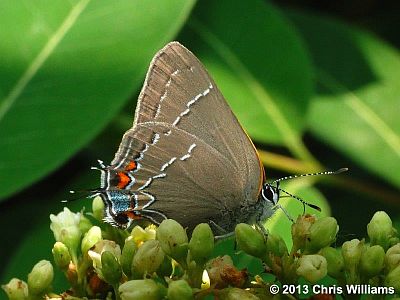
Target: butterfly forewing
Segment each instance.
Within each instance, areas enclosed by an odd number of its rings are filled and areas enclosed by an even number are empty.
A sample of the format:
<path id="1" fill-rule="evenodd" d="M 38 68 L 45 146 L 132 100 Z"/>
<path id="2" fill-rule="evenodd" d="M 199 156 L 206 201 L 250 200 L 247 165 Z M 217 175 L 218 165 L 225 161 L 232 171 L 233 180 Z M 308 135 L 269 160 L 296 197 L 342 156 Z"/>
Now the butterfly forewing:
<path id="1" fill-rule="evenodd" d="M 138 106 L 135 116 L 136 123 L 151 121 L 166 122 L 186 131 L 198 137 L 216 149 L 223 155 L 233 162 L 241 177 L 251 189 L 259 193 L 261 185 L 260 178 L 263 171 L 258 159 L 256 151 L 251 141 L 247 136 L 216 85 L 199 60 L 188 50 L 177 42 L 172 42 L 159 51 L 153 60 L 147 75 L 145 83 L 139 98 Z M 254 184 L 259 188 L 253 189 Z M 249 180 L 255 183 L 248 184 Z"/>

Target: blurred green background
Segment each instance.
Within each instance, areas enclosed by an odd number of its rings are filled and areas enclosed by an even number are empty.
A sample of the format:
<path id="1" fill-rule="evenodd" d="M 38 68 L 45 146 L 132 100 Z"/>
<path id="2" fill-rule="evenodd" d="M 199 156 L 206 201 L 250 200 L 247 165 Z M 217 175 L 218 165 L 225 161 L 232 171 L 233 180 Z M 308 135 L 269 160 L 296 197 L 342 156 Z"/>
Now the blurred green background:
<path id="1" fill-rule="evenodd" d="M 8 282 L 12 276 L 24 279 L 34 264 L 43 257 L 51 260 L 51 248 L 54 242 L 49 226 L 49 214 L 61 211 L 64 205 L 61 200 L 69 198 L 68 190 L 82 190 L 99 186 L 99 174 L 90 169 L 98 160 L 111 161 L 123 134 L 131 126 L 137 97 L 152 55 L 169 41 L 178 40 L 198 56 L 212 75 L 244 127 L 257 145 L 269 179 L 292 174 L 349 167 L 351 171 L 334 177 L 294 180 L 285 184 L 284 188 L 323 208 L 323 213 L 337 217 L 340 227 L 338 244 L 342 240 L 365 236 L 366 224 L 376 210 L 386 210 L 400 230 L 400 66 L 399 3 L 395 1 L 293 1 L 243 1 L 179 0 L 157 1 L 138 0 L 122 1 L 89 0 L 19 1 L 3 0 L 0 5 L 0 224 L 2 241 L 0 245 L 0 283 Z M 279 212 L 267 225 L 270 230 L 279 232 L 288 240 L 291 223 Z M 282 199 L 293 216 L 302 211 L 302 206 L 294 200 Z M 91 205 L 90 200 L 84 199 L 67 204 L 74 212 Z M 62 275 L 58 273 L 56 283 L 59 290 L 63 287 Z M 233 246 L 229 242 L 221 245 L 219 251 Z M 243 267 L 249 262 L 244 259 L 238 263 Z"/>

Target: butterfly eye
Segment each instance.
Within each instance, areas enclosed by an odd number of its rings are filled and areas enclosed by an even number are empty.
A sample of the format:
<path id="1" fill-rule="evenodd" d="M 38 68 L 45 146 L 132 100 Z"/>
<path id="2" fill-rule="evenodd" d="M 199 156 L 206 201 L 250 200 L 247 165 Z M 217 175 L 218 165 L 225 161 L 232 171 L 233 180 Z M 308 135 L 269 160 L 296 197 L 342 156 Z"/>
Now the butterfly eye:
<path id="1" fill-rule="evenodd" d="M 278 198 L 277 192 L 270 184 L 266 184 L 263 186 L 262 193 L 262 197 L 263 199 L 268 201 L 274 204 L 274 206 L 277 202 Z"/>

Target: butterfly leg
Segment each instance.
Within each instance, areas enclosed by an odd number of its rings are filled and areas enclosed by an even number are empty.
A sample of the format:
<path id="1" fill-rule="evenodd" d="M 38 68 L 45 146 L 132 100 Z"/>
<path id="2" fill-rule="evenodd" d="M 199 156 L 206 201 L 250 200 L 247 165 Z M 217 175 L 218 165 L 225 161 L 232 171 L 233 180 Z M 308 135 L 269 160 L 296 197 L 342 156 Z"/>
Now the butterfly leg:
<path id="1" fill-rule="evenodd" d="M 216 235 L 215 238 L 215 240 L 222 240 L 226 238 L 230 237 L 234 235 L 234 231 L 230 232 L 228 232 L 220 226 L 213 221 L 211 219 L 209 222 L 212 228 L 213 226 L 215 230 L 215 231 L 222 234 L 218 235 Z"/>
<path id="2" fill-rule="evenodd" d="M 263 223 L 259 222 L 258 221 L 255 225 L 256 229 L 257 230 L 261 233 L 262 233 L 264 240 L 265 244 L 267 241 L 267 239 L 269 234 L 268 230 L 264 227 Z"/>
<path id="3" fill-rule="evenodd" d="M 259 222 L 258 221 L 255 225 L 257 230 L 261 232 L 261 234 L 262 232 L 264 236 L 268 236 L 269 232 L 268 231 L 264 226 L 263 223 Z"/>
<path id="4" fill-rule="evenodd" d="M 281 209 L 289 220 L 293 223 L 295 223 L 294 219 L 292 218 L 286 209 L 279 204 L 276 204 L 275 207 L 277 209 Z"/>
<path id="5" fill-rule="evenodd" d="M 222 235 L 215 236 L 215 239 L 216 241 L 225 239 L 233 236 L 234 234 L 233 230 L 232 232 L 227 233 Z"/>

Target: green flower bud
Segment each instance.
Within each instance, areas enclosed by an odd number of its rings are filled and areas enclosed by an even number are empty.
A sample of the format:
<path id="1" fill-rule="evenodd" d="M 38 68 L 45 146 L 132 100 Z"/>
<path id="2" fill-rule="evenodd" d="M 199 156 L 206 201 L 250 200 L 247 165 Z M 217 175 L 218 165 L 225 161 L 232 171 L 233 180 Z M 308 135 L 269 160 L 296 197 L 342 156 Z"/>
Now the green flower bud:
<path id="1" fill-rule="evenodd" d="M 316 253 L 321 249 L 325 247 L 330 246 L 336 239 L 336 235 L 339 229 L 336 219 L 332 217 L 324 217 L 317 220 L 310 226 L 309 230 L 309 234 L 305 244 L 305 251 L 308 253 Z"/>
<path id="2" fill-rule="evenodd" d="M 310 228 L 311 226 L 315 221 L 315 217 L 308 215 L 302 215 L 297 218 L 296 222 L 292 224 L 291 231 L 293 243 L 293 248 L 295 251 L 300 250 L 298 249 L 303 250 L 305 246 L 307 238 L 309 237 Z"/>
<path id="3" fill-rule="evenodd" d="M 208 224 L 203 223 L 196 226 L 192 234 L 189 244 L 190 257 L 198 263 L 202 264 L 206 262 L 209 258 L 213 251 L 214 247 L 214 237 L 211 229 Z"/>
<path id="4" fill-rule="evenodd" d="M 105 208 L 104 203 L 101 197 L 99 196 L 97 196 L 93 199 L 92 204 L 92 211 L 94 218 L 98 220 L 98 221 L 102 221 L 104 217 L 104 210 Z"/>
<path id="5" fill-rule="evenodd" d="M 88 230 L 82 240 L 81 245 L 81 250 L 83 254 L 87 253 L 95 244 L 101 240 L 102 240 L 102 235 L 100 227 L 96 226 L 93 226 Z"/>
<path id="6" fill-rule="evenodd" d="M 137 300 L 141 299 L 152 300 L 160 300 L 164 298 L 163 292 L 160 287 L 155 281 L 148 279 L 142 280 L 134 280 L 128 281 L 119 286 L 119 291 L 121 300 Z"/>
<path id="7" fill-rule="evenodd" d="M 36 295 L 42 295 L 49 289 L 54 277 L 53 267 L 49 261 L 45 260 L 41 260 L 34 266 L 32 270 L 28 275 L 28 282 L 29 294 Z"/>
<path id="8" fill-rule="evenodd" d="M 56 242 L 53 247 L 52 252 L 54 259 L 55 263 L 61 270 L 66 271 L 71 261 L 71 257 L 68 250 L 67 246 L 61 242 Z"/>
<path id="9" fill-rule="evenodd" d="M 132 269 L 132 273 L 134 276 L 134 278 L 139 278 L 146 274 L 151 274 L 155 272 L 159 268 L 162 263 L 164 259 L 164 253 L 161 248 L 159 240 L 148 240 L 142 244 L 142 245 L 138 250 L 134 256 L 133 260 Z"/>
<path id="10" fill-rule="evenodd" d="M 400 243 L 398 243 L 387 250 L 385 258 L 385 263 L 387 271 L 391 271 L 392 270 L 396 267 L 400 265 Z"/>
<path id="11" fill-rule="evenodd" d="M 129 277 L 131 276 L 131 271 L 134 254 L 136 253 L 137 249 L 136 243 L 135 242 L 131 236 L 129 236 L 125 241 L 124 248 L 123 246 L 121 257 L 121 263 L 122 269 L 125 275 Z"/>
<path id="12" fill-rule="evenodd" d="M 358 265 L 360 260 L 364 245 L 364 241 L 359 241 L 358 239 L 354 239 L 343 243 L 342 248 L 342 254 L 345 264 L 345 268 L 348 272 L 348 284 L 355 284 L 359 283 L 358 272 Z"/>
<path id="13" fill-rule="evenodd" d="M 188 283 L 184 280 L 179 280 L 175 281 L 171 281 L 169 284 L 167 296 L 169 300 L 189 300 L 194 299 L 192 289 Z"/>
<path id="14" fill-rule="evenodd" d="M 320 255 L 315 254 L 313 255 L 302 255 L 297 262 L 297 267 L 296 271 L 297 275 L 304 277 L 307 280 L 312 283 L 314 283 L 323 278 L 327 275 L 327 263 L 326 258 Z"/>
<path id="15" fill-rule="evenodd" d="M 117 258 L 115 256 L 112 252 L 108 251 L 104 251 L 101 255 L 102 272 L 104 280 L 108 283 L 112 285 L 116 285 L 120 280 L 122 276 L 122 270 Z"/>
<path id="16" fill-rule="evenodd" d="M 364 241 L 361 241 L 357 239 L 352 239 L 354 240 L 344 242 L 342 246 L 342 254 L 346 265 L 356 265 L 358 264 L 361 257 L 362 252 L 364 244 Z"/>
<path id="17" fill-rule="evenodd" d="M 218 299 L 225 300 L 259 300 L 260 298 L 252 294 L 248 291 L 238 288 L 229 288 L 222 290 L 221 293 L 220 292 Z"/>
<path id="18" fill-rule="evenodd" d="M 64 243 L 68 248 L 72 257 L 76 257 L 77 250 L 81 240 L 81 233 L 79 225 L 81 217 L 81 213 L 72 213 L 69 209 L 65 207 L 63 211 L 56 216 L 52 214 L 50 216 L 51 223 L 50 228 L 53 232 L 56 241 Z"/>
<path id="19" fill-rule="evenodd" d="M 237 244 L 239 248 L 248 254 L 259 258 L 263 258 L 266 254 L 266 237 L 259 231 L 255 229 L 250 225 L 243 223 L 239 223 L 241 224 L 236 225 L 235 231 L 236 239 Z"/>
<path id="20" fill-rule="evenodd" d="M 266 242 L 266 253 L 262 259 L 268 269 L 273 273 L 279 278 L 282 271 L 282 264 L 287 260 L 288 256 L 288 250 L 286 245 L 284 241 L 280 236 L 273 234 L 269 233 Z M 295 273 L 285 270 L 286 273 L 294 274 Z"/>
<path id="21" fill-rule="evenodd" d="M 396 229 L 393 226 L 392 230 L 393 228 L 393 236 L 389 238 L 389 247 L 393 246 L 400 242 L 400 240 L 398 236 L 397 238 L 398 233 Z"/>
<path id="22" fill-rule="evenodd" d="M 321 255 L 326 259 L 328 266 L 327 264 L 328 270 L 328 275 L 336 279 L 340 279 L 344 278 L 345 273 L 344 262 L 343 258 L 340 252 L 334 248 L 330 247 L 326 247 L 322 249 L 321 249 L 319 253 Z"/>
<path id="23" fill-rule="evenodd" d="M 81 213 L 81 215 L 79 225 L 80 230 L 82 234 L 83 235 L 88 232 L 88 231 L 93 225 L 90 220 Z"/>
<path id="24" fill-rule="evenodd" d="M 185 230 L 180 224 L 175 221 L 171 219 L 163 220 L 157 230 L 156 236 L 160 243 L 162 250 L 168 255 L 176 260 L 180 262 L 186 257 L 188 248 L 188 238 Z"/>
<path id="25" fill-rule="evenodd" d="M 359 268 L 360 274 L 364 277 L 368 279 L 374 277 L 380 273 L 384 266 L 385 253 L 382 247 L 378 245 L 374 245 L 363 250 L 360 260 Z"/>
<path id="26" fill-rule="evenodd" d="M 390 240 L 394 233 L 393 227 L 392 226 L 392 222 L 389 216 L 383 211 L 379 211 L 375 213 L 370 222 L 367 226 L 367 230 L 371 245 L 381 245 L 386 251 L 390 245 Z"/>
<path id="27" fill-rule="evenodd" d="M 9 283 L 5 285 L 2 285 L 3 290 L 6 292 L 9 300 L 24 300 L 28 299 L 28 285 L 23 281 L 16 278 L 12 278 Z"/>
<path id="28" fill-rule="evenodd" d="M 115 241 L 105 240 L 100 240 L 100 241 L 96 243 L 94 247 L 91 248 L 88 252 L 89 257 L 91 258 L 93 263 L 93 267 L 98 275 L 100 279 L 104 280 L 104 277 L 102 271 L 102 262 L 101 257 L 103 252 L 108 251 L 110 252 L 119 260 L 121 256 L 121 251 L 119 245 L 114 242 Z"/>
<path id="29" fill-rule="evenodd" d="M 274 256 L 281 257 L 285 255 L 288 255 L 288 250 L 285 242 L 282 238 L 281 236 L 270 233 L 269 232 L 266 243 L 267 252 L 272 253 Z"/>
<path id="30" fill-rule="evenodd" d="M 393 287 L 395 289 L 396 293 L 400 293 L 400 279 L 399 281 L 400 275 L 400 265 L 390 271 L 387 275 L 384 282 L 385 286 L 389 287 Z"/>

